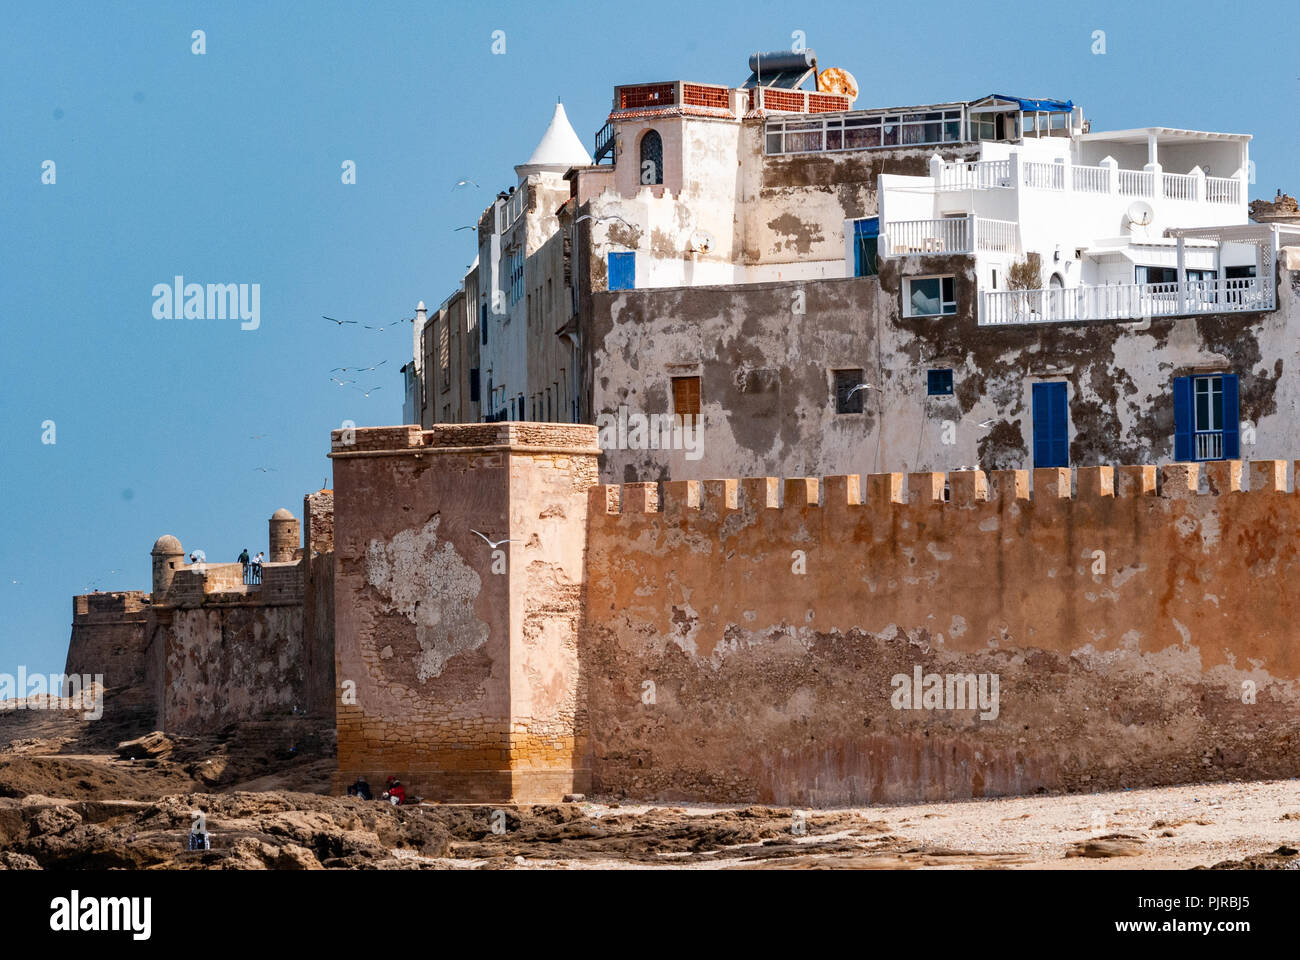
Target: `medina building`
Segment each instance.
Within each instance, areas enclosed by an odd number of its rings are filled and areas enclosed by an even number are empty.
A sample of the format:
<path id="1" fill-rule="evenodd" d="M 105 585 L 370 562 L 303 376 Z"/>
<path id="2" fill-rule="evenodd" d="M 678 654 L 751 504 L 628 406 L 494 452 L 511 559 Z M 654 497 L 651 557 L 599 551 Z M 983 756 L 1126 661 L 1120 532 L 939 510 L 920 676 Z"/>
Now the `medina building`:
<path id="1" fill-rule="evenodd" d="M 537 149 L 478 222 L 478 260 L 462 284 L 417 333 L 411 410 L 422 425 L 502 419 L 597 423 L 602 416 L 671 414 L 700 425 L 704 437 L 697 455 L 654 443 L 604 450 L 601 476 L 610 481 L 1137 463 L 1290 456 L 1300 445 L 1293 413 L 1300 398 L 1291 370 L 1297 336 L 1295 224 L 1251 221 L 1249 136 L 1164 127 L 1101 131 L 1072 100 L 995 95 L 913 106 L 861 107 L 851 74 L 820 67 L 809 52 L 751 57 L 749 79 L 737 86 L 671 81 L 615 86 L 610 115 L 587 153 L 559 106 Z"/>

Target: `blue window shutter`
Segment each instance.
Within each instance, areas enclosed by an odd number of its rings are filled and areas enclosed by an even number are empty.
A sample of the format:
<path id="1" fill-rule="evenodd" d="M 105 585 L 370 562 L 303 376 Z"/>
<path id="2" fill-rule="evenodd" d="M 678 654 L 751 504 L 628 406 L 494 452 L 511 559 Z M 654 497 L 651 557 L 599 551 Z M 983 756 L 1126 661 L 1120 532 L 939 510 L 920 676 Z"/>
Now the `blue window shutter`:
<path id="1" fill-rule="evenodd" d="M 1033 459 L 1035 467 L 1064 467 L 1069 465 L 1067 388 L 1065 383 L 1059 382 L 1033 383 L 1032 391 Z"/>
<path id="2" fill-rule="evenodd" d="M 1174 460 L 1179 461 L 1190 461 L 1193 457 L 1193 431 L 1192 386 L 1190 377 L 1179 377 L 1174 379 L 1174 403 L 1175 427 Z M 1234 385 L 1234 403 L 1235 401 L 1235 383 Z"/>
<path id="3" fill-rule="evenodd" d="M 1224 439 L 1223 446 L 1223 455 L 1225 459 L 1236 459 L 1240 457 L 1239 426 L 1239 389 L 1237 376 L 1224 374 L 1222 378 L 1222 419 Z"/>
<path id="4" fill-rule="evenodd" d="M 1056 467 L 1069 466 L 1067 389 L 1065 383 L 1056 383 L 1052 385 L 1052 449 L 1053 459 L 1050 465 Z"/>
<path id="5" fill-rule="evenodd" d="M 635 252 L 609 252 L 608 257 L 608 287 L 609 291 L 635 289 Z"/>

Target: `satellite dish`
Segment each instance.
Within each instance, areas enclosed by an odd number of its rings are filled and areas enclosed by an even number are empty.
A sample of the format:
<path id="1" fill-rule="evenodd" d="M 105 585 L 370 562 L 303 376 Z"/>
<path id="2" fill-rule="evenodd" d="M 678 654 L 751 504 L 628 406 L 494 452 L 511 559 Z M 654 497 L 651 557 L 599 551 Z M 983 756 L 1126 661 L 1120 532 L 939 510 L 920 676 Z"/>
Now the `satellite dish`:
<path id="1" fill-rule="evenodd" d="M 1150 204 L 1140 199 L 1131 203 L 1126 212 L 1127 218 L 1132 225 L 1145 227 L 1151 223 L 1154 217 L 1154 210 Z"/>
<path id="2" fill-rule="evenodd" d="M 692 250 L 702 254 L 707 254 L 711 249 L 713 242 L 713 238 L 707 231 L 697 230 L 692 234 L 691 239 Z"/>
<path id="3" fill-rule="evenodd" d="M 859 88 L 856 80 L 852 74 L 842 68 L 831 67 L 819 72 L 817 85 L 819 92 L 846 95 L 851 103 L 857 99 Z"/>

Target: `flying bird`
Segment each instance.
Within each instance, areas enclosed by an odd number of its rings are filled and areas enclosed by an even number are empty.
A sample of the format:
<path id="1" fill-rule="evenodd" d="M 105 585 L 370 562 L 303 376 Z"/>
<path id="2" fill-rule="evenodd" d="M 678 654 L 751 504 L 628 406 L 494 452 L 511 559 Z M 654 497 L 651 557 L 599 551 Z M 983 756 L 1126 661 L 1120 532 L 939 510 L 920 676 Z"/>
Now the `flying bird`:
<path id="1" fill-rule="evenodd" d="M 263 466 L 252 468 L 256 471 L 264 472 L 276 472 L 275 468 L 271 468 Z"/>
<path id="2" fill-rule="evenodd" d="M 330 377 L 331 381 L 341 386 L 356 383 L 356 380 L 343 380 L 336 378 Z"/>
<path id="3" fill-rule="evenodd" d="M 479 185 L 472 178 L 463 178 L 458 180 L 452 190 L 468 185 L 471 185 L 478 189 Z"/>
<path id="4" fill-rule="evenodd" d="M 871 388 L 869 384 L 861 383 L 852 388 L 845 397 L 846 401 L 852 398 L 854 394 L 862 390 L 870 389 Z"/>
<path id="5" fill-rule="evenodd" d="M 382 386 L 372 386 L 369 390 L 363 391 L 359 388 L 353 387 L 360 392 L 363 392 L 363 396 L 368 397 L 370 396 L 370 394 L 382 388 Z"/>
<path id="6" fill-rule="evenodd" d="M 257 435 L 250 435 L 250 439 L 256 440 L 265 438 L 269 435 L 263 434 L 259 434 Z"/>
<path id="7" fill-rule="evenodd" d="M 465 230 L 477 230 L 477 225 L 468 225 L 464 226 L 453 228 L 453 232 L 457 232 Z"/>
<path id="8" fill-rule="evenodd" d="M 322 318 L 333 322 L 337 325 L 350 324 L 356 324 L 358 321 L 348 320 L 340 320 L 323 315 Z"/>
<path id="9" fill-rule="evenodd" d="M 487 536 L 480 532 L 471 528 L 471 532 L 477 535 L 485 541 L 491 549 L 496 549 L 503 544 L 511 542 L 518 542 L 516 539 L 508 538 L 496 541 L 490 540 Z"/>

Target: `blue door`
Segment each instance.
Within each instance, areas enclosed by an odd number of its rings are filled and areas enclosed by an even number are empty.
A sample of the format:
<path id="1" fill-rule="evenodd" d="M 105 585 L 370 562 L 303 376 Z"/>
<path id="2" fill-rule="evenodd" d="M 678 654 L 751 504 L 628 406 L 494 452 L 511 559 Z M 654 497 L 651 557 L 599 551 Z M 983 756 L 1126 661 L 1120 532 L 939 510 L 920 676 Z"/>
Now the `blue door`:
<path id="1" fill-rule="evenodd" d="M 635 289 L 635 252 L 610 252 L 608 256 L 608 287 L 609 291 Z"/>
<path id="2" fill-rule="evenodd" d="M 1069 463 L 1067 388 L 1064 382 L 1033 383 L 1032 392 L 1033 445 L 1033 457 L 1034 467 L 1067 467 Z"/>
<path id="3" fill-rule="evenodd" d="M 854 221 L 854 277 L 873 276 L 878 274 L 877 263 L 878 253 L 879 217 Z"/>

